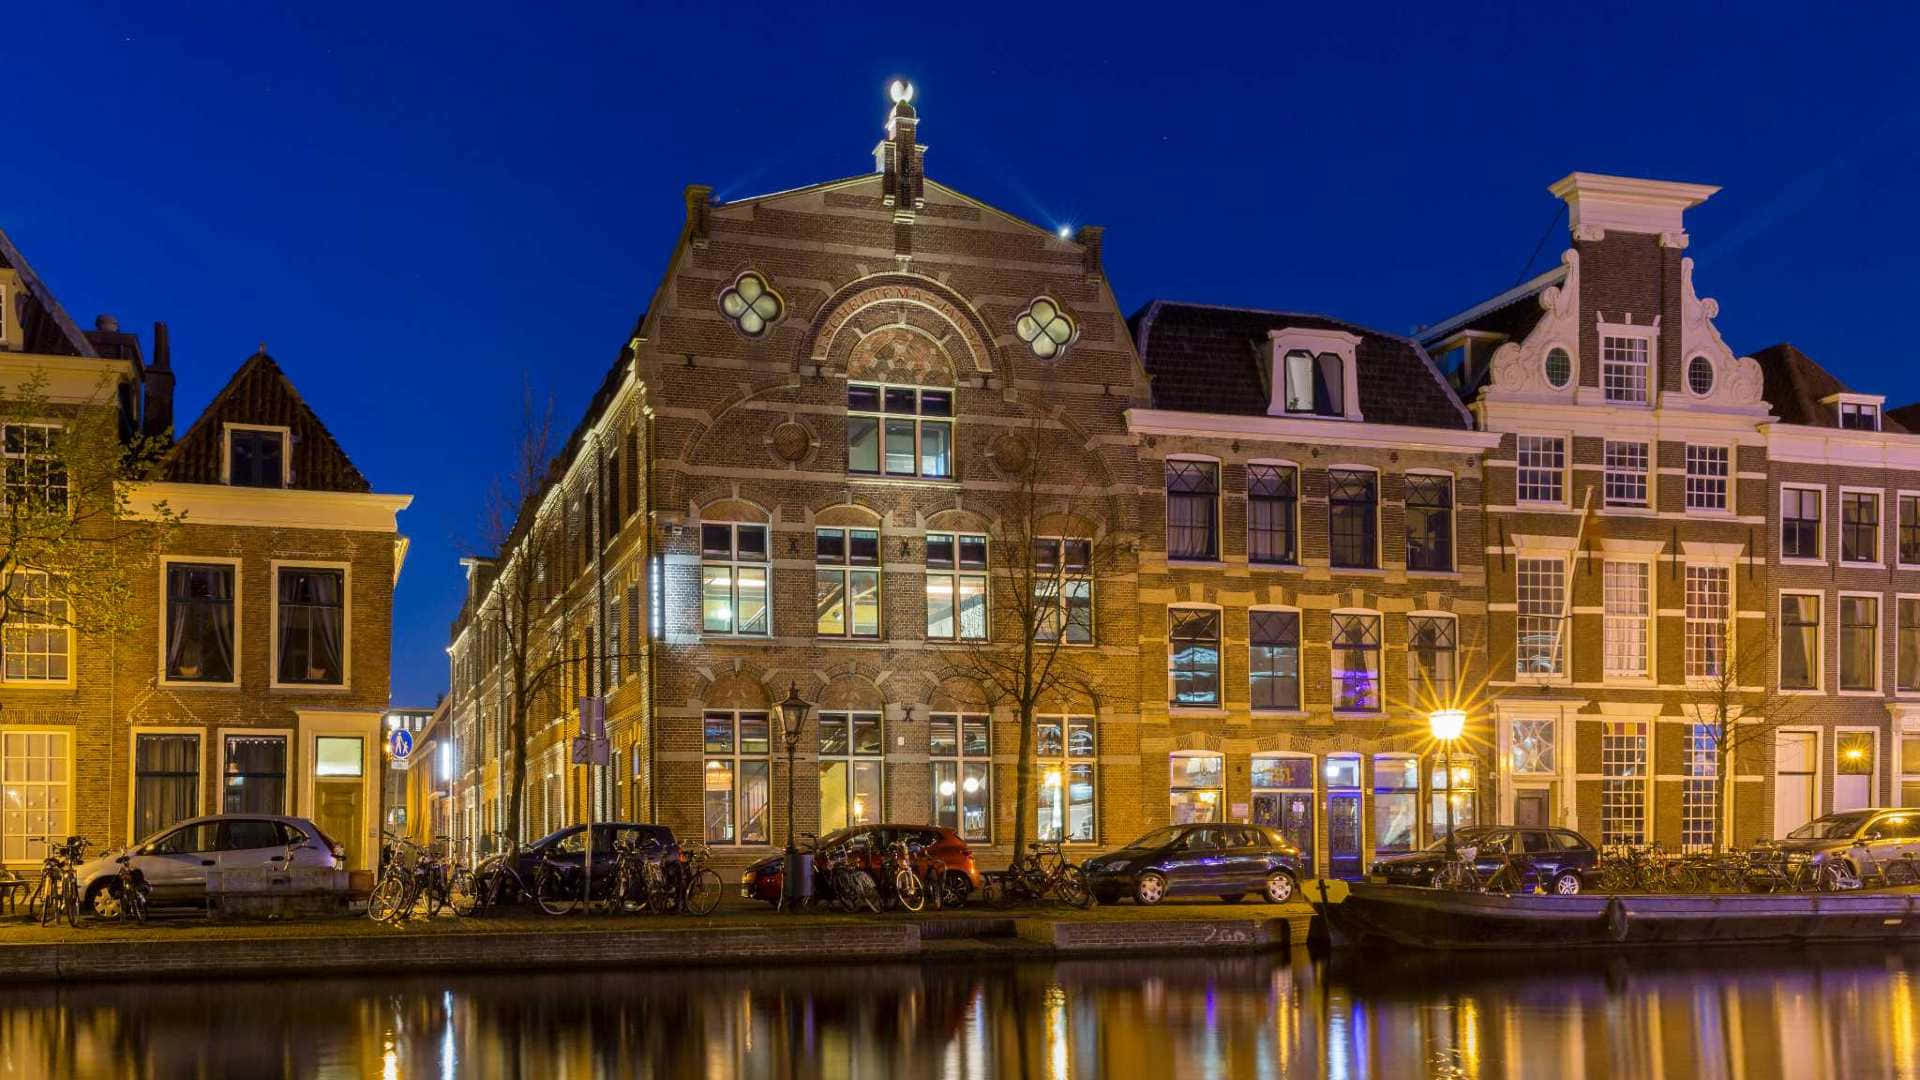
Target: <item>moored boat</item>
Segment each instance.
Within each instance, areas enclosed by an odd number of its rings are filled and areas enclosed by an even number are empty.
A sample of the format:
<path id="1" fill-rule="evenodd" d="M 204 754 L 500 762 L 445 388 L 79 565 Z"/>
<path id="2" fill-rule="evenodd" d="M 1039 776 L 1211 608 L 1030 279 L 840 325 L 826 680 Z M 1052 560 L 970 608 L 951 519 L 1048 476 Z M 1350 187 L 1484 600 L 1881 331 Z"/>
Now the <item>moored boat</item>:
<path id="1" fill-rule="evenodd" d="M 1326 925 L 1334 949 L 1380 947 L 1485 951 L 1727 944 L 1794 944 L 1823 942 L 1920 943 L 1920 892 L 1901 890 L 1808 894 L 1591 895 L 1572 896 L 1483 894 L 1403 886 L 1354 883 L 1342 900 L 1307 892 Z"/>

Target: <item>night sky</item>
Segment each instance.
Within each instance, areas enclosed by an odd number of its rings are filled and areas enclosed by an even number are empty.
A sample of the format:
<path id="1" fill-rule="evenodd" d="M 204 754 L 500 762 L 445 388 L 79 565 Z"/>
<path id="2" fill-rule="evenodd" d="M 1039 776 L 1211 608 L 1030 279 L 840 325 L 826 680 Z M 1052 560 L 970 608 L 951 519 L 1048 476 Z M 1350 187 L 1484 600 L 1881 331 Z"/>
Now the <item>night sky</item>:
<path id="1" fill-rule="evenodd" d="M 563 432 L 574 423 L 664 269 L 692 181 L 729 200 L 869 170 L 893 75 L 914 80 L 931 177 L 1044 225 L 1104 224 L 1110 281 L 1128 312 L 1154 296 L 1326 313 L 1400 332 L 1447 316 L 1552 265 L 1568 238 L 1546 184 L 1575 169 L 1721 184 L 1726 190 L 1689 218 L 1700 291 L 1721 301 L 1720 328 L 1737 353 L 1790 339 L 1851 384 L 1900 404 L 1920 397 L 1913 330 L 1920 119 L 1913 10 L 1868 17 L 1850 8 L 1621 9 L 1532 3 L 1473 17 L 1436 4 L 1405 13 L 1345 3 L 1206 11 L 1203 6 L 860 4 L 837 10 L 708 4 L 652 11 L 569 3 L 410 5 L 127 4 L 17 4 L 7 12 L 0 221 L 82 326 L 104 311 L 145 335 L 156 318 L 171 323 L 183 425 L 262 340 L 379 491 L 416 494 L 400 525 L 414 540 L 396 602 L 394 704 L 431 704 L 446 685 L 445 641 L 463 590 L 457 558 L 478 541 L 488 471 L 508 462 L 524 379 L 555 398 Z"/>

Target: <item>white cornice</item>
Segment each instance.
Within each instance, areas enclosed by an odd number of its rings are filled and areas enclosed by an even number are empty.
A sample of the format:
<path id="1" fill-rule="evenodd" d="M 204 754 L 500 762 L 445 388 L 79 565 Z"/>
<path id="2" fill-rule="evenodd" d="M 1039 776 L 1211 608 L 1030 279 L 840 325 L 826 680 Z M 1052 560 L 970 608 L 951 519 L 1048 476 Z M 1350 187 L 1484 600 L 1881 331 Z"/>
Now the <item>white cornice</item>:
<path id="1" fill-rule="evenodd" d="M 1765 437 L 1770 461 L 1920 471 L 1920 435 L 1881 431 L 1819 427 L 1770 422 L 1759 427 Z"/>
<path id="2" fill-rule="evenodd" d="M 1683 442 L 1709 432 L 1743 443 L 1759 443 L 1769 415 L 1764 406 L 1744 409 L 1707 407 L 1696 404 L 1686 408 L 1655 408 L 1594 403 L 1553 403 L 1490 399 L 1484 395 L 1473 405 L 1483 427 L 1491 430 L 1530 433 L 1565 431 L 1581 436 L 1629 437 L 1629 433 L 1666 441 Z"/>
<path id="3" fill-rule="evenodd" d="M 127 484 L 130 514 L 137 519 L 156 520 L 153 506 L 163 502 L 172 513 L 185 515 L 185 524 L 316 529 L 397 533 L 397 513 L 410 505 L 413 495 L 312 491 L 166 482 Z"/>
<path id="4" fill-rule="evenodd" d="M 88 356 L 70 356 L 0 351 L 0 388 L 11 389 L 37 374 L 46 378 L 45 395 L 53 402 L 67 404 L 117 405 L 118 401 L 113 389 L 120 381 L 130 381 L 138 375 L 134 361 Z"/>
<path id="5" fill-rule="evenodd" d="M 1716 186 L 1624 177 L 1575 171 L 1550 186 L 1549 192 L 1568 203 L 1570 226 L 1576 235 L 1595 229 L 1657 234 L 1682 234 L 1684 211 L 1707 200 L 1720 189 Z"/>
<path id="6" fill-rule="evenodd" d="M 1232 438 L 1315 445 L 1394 449 L 1450 453 L 1475 453 L 1496 447 L 1501 439 L 1498 433 L 1364 422 L 1357 423 L 1341 419 L 1261 416 L 1186 412 L 1135 408 L 1126 410 L 1127 425 L 1132 434 Z"/>

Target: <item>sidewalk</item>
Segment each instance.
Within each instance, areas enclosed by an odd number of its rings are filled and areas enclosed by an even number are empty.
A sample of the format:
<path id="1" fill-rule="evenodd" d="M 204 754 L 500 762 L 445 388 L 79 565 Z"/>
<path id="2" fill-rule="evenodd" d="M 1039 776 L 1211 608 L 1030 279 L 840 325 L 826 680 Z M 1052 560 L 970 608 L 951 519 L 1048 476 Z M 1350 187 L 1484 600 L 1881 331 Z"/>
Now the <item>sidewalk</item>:
<path id="1" fill-rule="evenodd" d="M 447 914 L 391 927 L 360 917 L 259 922 L 211 922 L 190 914 L 162 916 L 143 926 L 85 922 L 77 929 L 0 921 L 0 981 L 70 981 L 516 969 L 525 970 L 601 967 L 647 968 L 750 963 L 861 963 L 976 958 L 1039 959 L 1068 955 L 1277 949 L 1304 943 L 1311 911 L 1302 901 L 1285 905 L 1168 902 L 1150 909 L 1124 904 L 1083 911 L 1055 906 L 868 915 L 826 913 L 780 914 L 762 905 L 729 897 L 711 917 L 579 914 L 557 918 L 530 911 L 462 919 Z"/>

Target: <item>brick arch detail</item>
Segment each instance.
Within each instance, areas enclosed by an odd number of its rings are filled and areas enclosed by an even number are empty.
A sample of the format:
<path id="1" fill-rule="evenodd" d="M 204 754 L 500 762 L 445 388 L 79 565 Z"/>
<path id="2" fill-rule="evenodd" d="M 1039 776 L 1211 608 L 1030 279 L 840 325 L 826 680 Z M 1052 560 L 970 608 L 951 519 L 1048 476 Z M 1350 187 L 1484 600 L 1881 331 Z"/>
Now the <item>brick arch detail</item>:
<path id="1" fill-rule="evenodd" d="M 992 373 L 997 357 L 992 330 L 972 304 L 950 287 L 934 279 L 909 273 L 889 272 L 858 279 L 841 288 L 821 305 L 819 312 L 800 341 L 795 360 L 823 366 L 831 354 L 836 337 L 858 313 L 880 303 L 909 303 L 934 313 L 957 330 L 973 360 L 975 373 Z"/>

